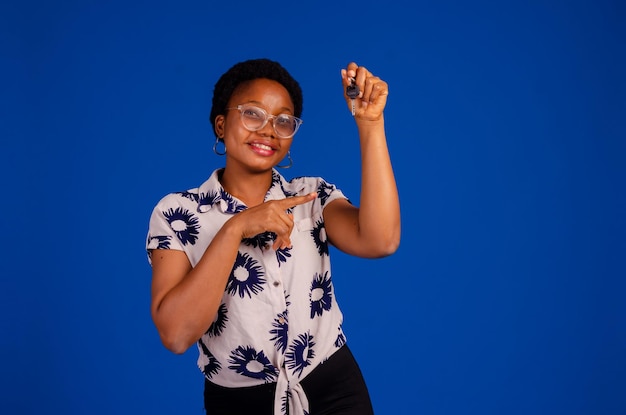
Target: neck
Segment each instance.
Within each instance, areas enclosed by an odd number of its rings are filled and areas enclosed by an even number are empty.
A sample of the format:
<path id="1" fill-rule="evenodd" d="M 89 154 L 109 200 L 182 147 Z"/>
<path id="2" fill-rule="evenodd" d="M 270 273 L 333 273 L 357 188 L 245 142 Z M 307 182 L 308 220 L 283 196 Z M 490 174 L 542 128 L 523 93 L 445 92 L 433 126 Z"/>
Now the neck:
<path id="1" fill-rule="evenodd" d="M 231 168 L 226 167 L 223 171 L 220 180 L 221 185 L 228 193 L 242 201 L 249 207 L 254 207 L 264 202 L 265 196 L 271 185 L 272 181 L 272 170 L 257 173 L 251 172 L 236 172 Z"/>

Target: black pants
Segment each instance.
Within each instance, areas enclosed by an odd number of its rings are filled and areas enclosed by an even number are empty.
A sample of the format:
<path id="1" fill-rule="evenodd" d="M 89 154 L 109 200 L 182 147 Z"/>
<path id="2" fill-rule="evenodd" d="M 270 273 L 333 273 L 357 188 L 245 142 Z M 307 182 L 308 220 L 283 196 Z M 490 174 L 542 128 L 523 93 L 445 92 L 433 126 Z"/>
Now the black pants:
<path id="1" fill-rule="evenodd" d="M 310 415 L 374 415 L 368 391 L 361 372 L 355 359 L 347 346 L 343 346 L 328 359 L 325 363 L 320 365 L 301 381 L 302 386 L 309 402 Z M 205 379 L 204 400 L 207 415 L 273 415 L 274 399 L 276 384 L 274 383 L 242 388 L 228 388 L 217 385 Z"/>

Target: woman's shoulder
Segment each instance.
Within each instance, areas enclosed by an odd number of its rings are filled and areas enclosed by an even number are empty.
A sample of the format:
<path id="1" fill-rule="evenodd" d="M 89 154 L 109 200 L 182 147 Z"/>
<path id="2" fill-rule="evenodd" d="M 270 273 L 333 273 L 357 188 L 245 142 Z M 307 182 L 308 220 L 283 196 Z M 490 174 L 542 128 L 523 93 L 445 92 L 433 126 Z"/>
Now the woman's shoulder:
<path id="1" fill-rule="evenodd" d="M 156 205 L 156 207 L 162 210 L 164 209 L 189 205 L 198 204 L 199 198 L 199 188 L 193 188 L 188 190 L 172 192 L 167 194 L 160 199 Z"/>
<path id="2" fill-rule="evenodd" d="M 171 192 L 162 197 L 157 204 L 157 206 L 176 206 L 193 204 L 197 205 L 203 197 L 203 193 L 208 192 L 217 185 L 213 182 L 217 181 L 215 171 L 206 181 L 199 186 L 182 191 L 177 191 Z"/>
<path id="3" fill-rule="evenodd" d="M 307 193 L 328 187 L 335 187 L 326 181 L 323 177 L 315 176 L 299 176 L 288 180 L 283 181 L 284 188 L 294 194 L 303 194 Z"/>

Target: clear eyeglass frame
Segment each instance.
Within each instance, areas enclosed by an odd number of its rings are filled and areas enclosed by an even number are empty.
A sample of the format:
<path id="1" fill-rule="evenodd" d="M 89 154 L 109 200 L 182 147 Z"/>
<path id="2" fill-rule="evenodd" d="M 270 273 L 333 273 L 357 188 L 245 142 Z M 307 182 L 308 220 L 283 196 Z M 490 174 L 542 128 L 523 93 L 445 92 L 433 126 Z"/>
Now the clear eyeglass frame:
<path id="1" fill-rule="evenodd" d="M 249 131 L 257 131 L 265 127 L 270 118 L 272 121 L 272 127 L 278 138 L 285 139 L 292 138 L 296 133 L 303 122 L 304 121 L 299 118 L 289 114 L 283 114 L 273 115 L 269 114 L 264 109 L 252 104 L 242 104 L 235 106 L 226 110 L 239 110 L 243 126 Z M 250 110 L 252 114 L 248 113 Z"/>

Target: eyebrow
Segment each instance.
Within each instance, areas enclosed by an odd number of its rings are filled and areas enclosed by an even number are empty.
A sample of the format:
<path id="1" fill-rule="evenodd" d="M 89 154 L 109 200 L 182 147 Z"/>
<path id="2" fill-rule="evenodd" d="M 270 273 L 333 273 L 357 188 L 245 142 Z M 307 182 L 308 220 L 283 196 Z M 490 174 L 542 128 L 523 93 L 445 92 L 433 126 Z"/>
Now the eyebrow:
<path id="1" fill-rule="evenodd" d="M 286 107 L 281 107 L 283 108 L 279 108 L 279 111 L 284 112 L 288 112 L 291 114 L 293 114 L 293 112 L 290 108 Z M 264 106 L 263 103 L 262 103 L 258 101 L 252 100 L 245 103 L 251 104 L 255 104 L 258 105 L 262 107 Z"/>

